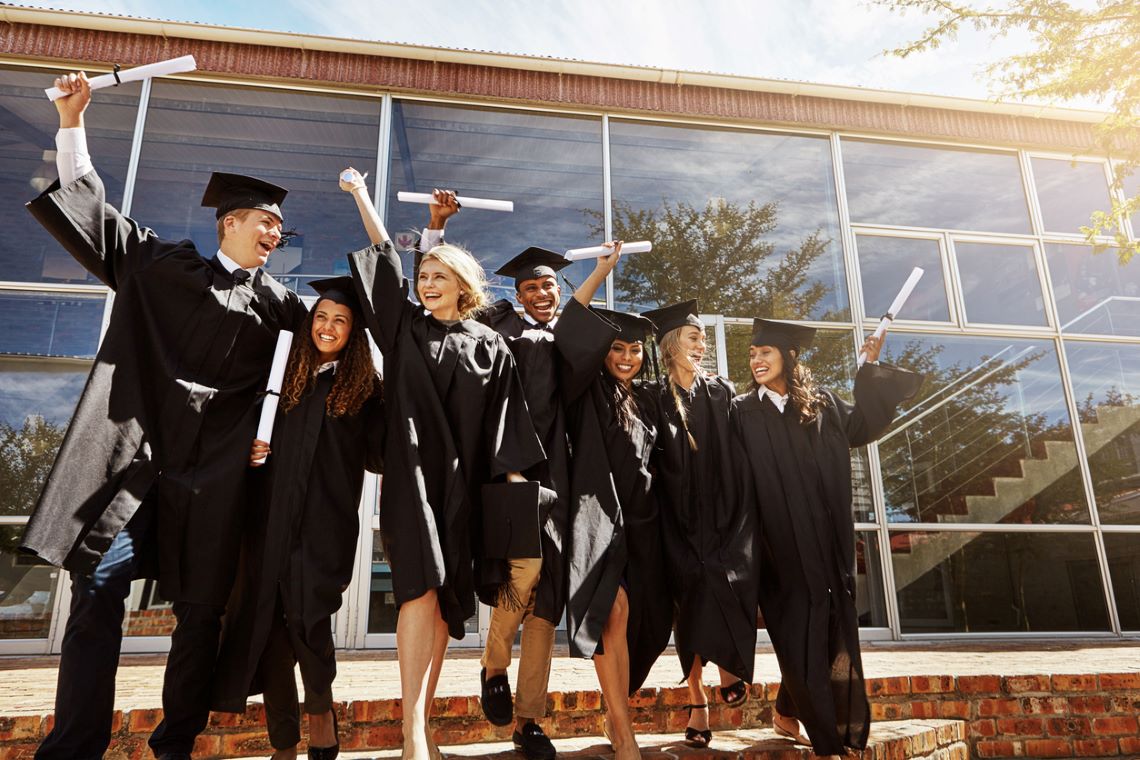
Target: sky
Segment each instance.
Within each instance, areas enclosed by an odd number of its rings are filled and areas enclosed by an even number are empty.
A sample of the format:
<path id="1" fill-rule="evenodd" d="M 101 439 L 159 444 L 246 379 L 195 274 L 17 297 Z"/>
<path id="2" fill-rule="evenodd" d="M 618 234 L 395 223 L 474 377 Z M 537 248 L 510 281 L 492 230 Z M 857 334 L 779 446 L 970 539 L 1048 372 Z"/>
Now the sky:
<path id="1" fill-rule="evenodd" d="M 939 50 L 902 60 L 882 53 L 915 38 L 930 21 L 914 13 L 902 16 L 864 0 L 419 0 L 324 0 L 279 0 L 273 3 L 237 3 L 232 0 L 187 0 L 175 5 L 166 0 L 46 0 L 37 6 L 393 42 L 721 73 L 983 99 L 997 96 L 981 71 L 986 64 L 1029 47 L 1028 36 L 995 40 L 970 29 Z"/>

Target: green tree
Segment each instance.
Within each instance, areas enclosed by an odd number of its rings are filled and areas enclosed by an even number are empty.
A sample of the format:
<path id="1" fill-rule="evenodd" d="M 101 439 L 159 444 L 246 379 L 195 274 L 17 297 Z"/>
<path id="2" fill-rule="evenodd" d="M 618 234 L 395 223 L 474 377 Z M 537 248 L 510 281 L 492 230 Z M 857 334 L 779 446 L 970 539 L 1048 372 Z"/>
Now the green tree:
<path id="1" fill-rule="evenodd" d="M 66 425 L 54 425 L 37 415 L 28 415 L 20 428 L 7 423 L 0 423 L 0 515 L 27 515 L 34 505 L 62 442 Z"/>
<path id="2" fill-rule="evenodd" d="M 1114 188 L 1123 189 L 1125 179 L 1140 166 L 1140 0 L 1098 0 L 1090 6 L 1061 0 L 1010 0 L 991 6 L 956 0 L 872 0 L 899 13 L 916 12 L 933 16 L 933 23 L 915 40 L 886 52 L 904 58 L 912 54 L 931 51 L 956 38 L 963 26 L 1001 37 L 1013 32 L 1028 32 L 1033 42 L 1032 50 L 993 62 L 986 70 L 999 97 L 1019 100 L 1040 99 L 1052 102 L 1079 99 L 1095 100 L 1112 110 L 1097 128 L 1095 150 L 1117 159 Z M 1083 231 L 1092 243 L 1098 235 L 1112 236 L 1123 263 L 1140 251 L 1140 242 L 1128 240 L 1120 221 L 1140 209 L 1140 195 L 1121 201 L 1114 199 L 1112 208 L 1095 212 Z"/>

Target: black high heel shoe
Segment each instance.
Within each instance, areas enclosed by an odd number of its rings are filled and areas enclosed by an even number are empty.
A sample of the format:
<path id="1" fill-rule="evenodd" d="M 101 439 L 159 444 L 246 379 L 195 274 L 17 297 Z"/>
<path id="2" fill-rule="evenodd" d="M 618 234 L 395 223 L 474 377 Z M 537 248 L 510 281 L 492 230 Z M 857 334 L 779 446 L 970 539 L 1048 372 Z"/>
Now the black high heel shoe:
<path id="1" fill-rule="evenodd" d="M 686 727 L 685 732 L 685 743 L 689 746 L 698 749 L 707 748 L 711 742 L 712 734 L 711 729 L 700 730 L 690 727 Z M 690 704 L 685 706 L 688 710 L 690 718 L 693 709 L 708 709 L 708 705 L 694 705 Z"/>
<path id="2" fill-rule="evenodd" d="M 315 747 L 309 746 L 307 752 L 308 760 L 336 760 L 339 753 L 339 729 L 335 707 L 331 711 L 333 722 L 333 726 L 334 734 L 337 738 L 336 743 L 330 747 Z"/>
<path id="3" fill-rule="evenodd" d="M 733 706 L 739 706 L 747 701 L 749 694 L 748 686 L 743 680 L 739 680 L 728 686 L 718 688 L 722 700 L 726 705 Z"/>

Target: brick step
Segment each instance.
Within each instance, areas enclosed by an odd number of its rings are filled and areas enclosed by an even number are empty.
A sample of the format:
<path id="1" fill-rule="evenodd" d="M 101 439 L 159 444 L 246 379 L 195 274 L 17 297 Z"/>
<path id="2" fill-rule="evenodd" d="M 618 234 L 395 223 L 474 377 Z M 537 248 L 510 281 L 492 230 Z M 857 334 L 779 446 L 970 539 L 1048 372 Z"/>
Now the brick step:
<path id="1" fill-rule="evenodd" d="M 951 720 L 877 722 L 872 728 L 870 740 L 866 751 L 852 756 L 866 760 L 969 760 L 965 721 Z M 794 745 L 790 740 L 779 737 L 770 729 L 715 731 L 710 749 L 700 750 L 683 745 L 677 734 L 645 734 L 638 737 L 643 760 L 680 760 L 717 757 L 730 757 L 752 760 L 806 760 L 813 757 L 810 749 Z M 561 758 L 579 760 L 613 758 L 613 751 L 605 738 L 586 735 L 553 740 Z M 522 760 L 510 742 L 490 742 L 440 747 L 445 757 L 475 760 Z M 342 760 L 399 760 L 400 748 L 378 751 L 342 751 L 339 756 Z"/>

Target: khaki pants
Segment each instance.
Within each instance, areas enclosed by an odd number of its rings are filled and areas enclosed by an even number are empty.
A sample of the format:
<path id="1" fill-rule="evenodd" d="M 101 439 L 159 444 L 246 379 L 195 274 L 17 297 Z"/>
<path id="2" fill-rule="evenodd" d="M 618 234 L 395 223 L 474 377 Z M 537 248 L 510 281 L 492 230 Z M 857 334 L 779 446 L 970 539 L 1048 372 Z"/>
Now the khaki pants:
<path id="1" fill-rule="evenodd" d="M 542 559 L 510 560 L 511 583 L 519 599 L 528 600 L 524 609 L 508 610 L 497 607 L 492 609 L 490 624 L 484 653 L 481 662 L 485 669 L 506 669 L 511 661 L 514 640 L 521 624 L 522 628 L 520 661 L 514 706 L 516 718 L 538 719 L 545 716 L 547 700 L 549 675 L 555 635 L 555 628 L 553 624 L 533 614 L 536 588 L 541 574 Z"/>

